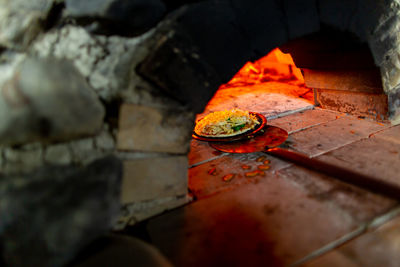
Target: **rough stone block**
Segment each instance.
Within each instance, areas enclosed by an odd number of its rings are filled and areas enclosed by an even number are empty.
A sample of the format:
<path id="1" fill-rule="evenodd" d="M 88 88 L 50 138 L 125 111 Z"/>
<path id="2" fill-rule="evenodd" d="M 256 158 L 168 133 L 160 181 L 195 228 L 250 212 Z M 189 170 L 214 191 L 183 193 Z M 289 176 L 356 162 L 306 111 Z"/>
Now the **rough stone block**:
<path id="1" fill-rule="evenodd" d="M 364 31 L 363 35 L 366 35 L 366 39 L 367 39 L 377 65 L 381 66 L 391 55 L 395 56 L 393 50 L 397 48 L 399 42 L 397 30 L 400 24 L 400 21 L 398 16 L 400 9 L 400 4 L 396 1 L 381 1 L 367 0 L 364 4 L 359 3 L 358 16 L 361 23 L 361 27 Z"/>
<path id="2" fill-rule="evenodd" d="M 102 125 L 105 112 L 104 107 L 93 90 L 70 62 L 53 58 L 39 59 L 33 57 L 23 61 L 14 74 L 13 78 L 1 87 L 0 108 L 0 143 L 7 145 L 19 145 L 37 141 L 44 143 L 55 141 L 65 141 L 80 137 L 93 135 L 99 131 Z"/>
<path id="3" fill-rule="evenodd" d="M 122 186 L 121 202 L 124 204 L 175 196 L 182 196 L 187 194 L 187 168 L 188 164 L 187 157 L 183 156 L 173 156 L 167 157 L 132 160 L 124 162 L 124 172 Z"/>
<path id="4" fill-rule="evenodd" d="M 378 69 L 366 70 L 321 70 L 303 69 L 304 80 L 307 87 L 318 89 L 322 89 L 343 90 L 356 92 L 375 93 L 383 93 L 381 77 Z"/>
<path id="5" fill-rule="evenodd" d="M 128 104 L 123 104 L 120 109 L 119 126 L 117 137 L 117 148 L 120 150 L 130 150 L 156 152 L 162 152 L 182 154 L 188 152 L 191 135 L 193 128 L 193 114 L 186 112 L 178 111 Z"/>
<path id="6" fill-rule="evenodd" d="M 398 88 L 395 89 L 390 92 L 389 91 L 388 98 L 389 118 L 391 120 L 392 124 L 396 125 L 400 124 L 400 89 Z"/>
<path id="7" fill-rule="evenodd" d="M 17 0 L 11 1 L 2 1 L 0 7 L 0 45 L 14 49 L 16 48 L 25 50 L 30 43 L 43 29 L 43 21 L 45 21 L 50 11 L 55 0 L 33 0 L 31 1 Z"/>
<path id="8" fill-rule="evenodd" d="M 60 29 L 51 31 L 40 38 L 32 44 L 32 52 L 41 57 L 54 57 L 60 59 L 67 59 L 73 62 L 76 68 L 86 77 L 90 75 L 98 61 L 105 56 L 106 52 L 105 49 L 104 38 L 95 38 L 83 28 L 69 25 Z"/>
<path id="9" fill-rule="evenodd" d="M 72 155 L 72 159 L 74 163 L 82 164 L 86 164 L 107 154 L 107 151 L 103 151 L 100 149 L 95 148 L 94 143 L 95 138 L 84 138 L 86 139 L 82 139 L 74 141 L 69 143 L 69 148 L 71 149 Z"/>
<path id="10" fill-rule="evenodd" d="M 383 83 L 383 87 L 385 91 L 387 94 L 393 91 L 399 86 L 400 82 L 400 61 L 399 57 L 400 53 L 400 49 L 397 46 L 391 54 L 386 57 L 385 61 L 382 62 L 380 70 L 381 70 L 381 74 Z M 400 41 L 396 44 L 400 46 Z"/>
<path id="11" fill-rule="evenodd" d="M 11 79 L 14 73 L 17 68 L 26 57 L 26 54 L 11 52 L 13 51 L 5 51 L 0 54 L 0 86 L 1 86 L 9 80 Z"/>
<path id="12" fill-rule="evenodd" d="M 108 129 L 104 128 L 98 136 L 96 136 L 94 140 L 95 144 L 94 144 L 96 148 L 110 151 L 114 149 L 116 145 L 115 146 L 115 142 L 114 138 Z"/>
<path id="13" fill-rule="evenodd" d="M 16 149 L 8 148 L 4 149 L 4 158 L 5 162 L 4 173 L 25 173 L 33 170 L 37 168 L 43 164 L 43 149 L 40 147 L 36 147 L 31 149 Z"/>
<path id="14" fill-rule="evenodd" d="M 148 79 L 160 87 L 163 91 L 172 96 L 177 100 L 186 105 L 196 113 L 201 112 L 202 110 L 222 81 L 213 68 L 205 61 L 201 58 L 197 51 L 193 48 L 193 44 L 180 34 L 175 33 L 169 38 L 165 38 L 172 34 L 160 34 L 155 36 L 159 38 L 159 45 L 148 55 L 139 68 L 139 74 Z"/>
<path id="15" fill-rule="evenodd" d="M 364 93 L 352 92 L 336 90 L 316 89 L 314 92 L 318 103 L 324 108 L 332 110 L 351 114 L 356 115 L 366 116 L 378 120 L 384 120 L 388 119 L 388 96 L 384 94 L 378 94 Z"/>
<path id="16" fill-rule="evenodd" d="M 71 152 L 68 146 L 69 145 L 62 144 L 58 144 L 60 145 L 52 145 L 46 148 L 45 152 L 44 159 L 46 163 L 61 164 L 70 164 L 72 161 L 72 157 Z"/>

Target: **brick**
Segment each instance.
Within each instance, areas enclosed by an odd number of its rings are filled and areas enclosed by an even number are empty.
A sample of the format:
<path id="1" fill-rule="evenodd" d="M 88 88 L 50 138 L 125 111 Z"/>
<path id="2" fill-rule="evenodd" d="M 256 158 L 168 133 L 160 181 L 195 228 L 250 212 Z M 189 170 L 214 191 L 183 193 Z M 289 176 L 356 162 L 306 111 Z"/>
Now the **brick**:
<path id="1" fill-rule="evenodd" d="M 154 152 L 162 152 L 182 154 L 187 153 L 189 149 L 189 142 L 193 128 L 193 116 L 189 113 L 166 110 L 143 106 L 128 104 L 123 104 L 120 111 L 119 128 L 117 136 L 117 148 L 120 150 L 128 150 Z"/>
<path id="2" fill-rule="evenodd" d="M 332 252 L 317 259 L 309 264 L 305 265 L 308 267 L 314 266 L 327 266 L 323 264 L 318 265 L 318 263 L 330 262 L 339 257 L 343 258 L 347 258 L 347 261 L 353 264 L 348 266 L 363 266 L 367 267 L 384 266 L 398 266 L 400 259 L 400 255 L 398 252 L 398 244 L 400 237 L 400 218 L 398 217 L 381 226 L 374 231 L 365 234 L 353 240 Z M 335 265 L 338 266 L 345 266 L 343 265 Z"/>
<path id="3" fill-rule="evenodd" d="M 141 76 L 145 77 L 156 85 L 163 91 L 169 95 L 190 107 L 196 113 L 202 110 L 215 91 L 222 82 L 219 74 L 202 53 L 196 49 L 192 39 L 185 30 L 171 20 L 184 17 L 190 18 L 187 13 L 191 13 L 194 8 L 188 8 L 169 18 L 168 22 L 160 26 L 154 38 L 157 45 L 139 66 L 138 71 Z M 235 67 L 232 66 L 225 66 L 226 69 Z M 196 27 L 204 28 L 199 24 Z M 202 31 L 207 35 L 210 33 Z M 172 22 L 174 26 L 170 26 Z M 196 42 L 197 46 L 200 43 Z"/>
<path id="4" fill-rule="evenodd" d="M 283 117 L 275 119 L 269 121 L 268 124 L 279 127 L 284 129 L 290 133 L 306 128 L 314 126 L 337 119 L 337 117 L 342 116 L 343 114 L 335 112 L 319 109 L 317 108 L 312 110 L 307 110 Z"/>
<path id="5" fill-rule="evenodd" d="M 190 151 L 188 155 L 189 163 L 189 165 L 191 165 L 199 163 L 203 161 L 210 160 L 220 156 L 224 153 L 221 152 L 216 150 L 210 146 L 208 142 L 205 142 L 192 139 L 190 147 Z"/>
<path id="6" fill-rule="evenodd" d="M 95 148 L 94 139 L 95 138 L 84 138 L 86 139 L 82 139 L 74 141 L 69 143 L 69 146 L 72 152 L 72 159 L 74 163 L 82 164 L 86 164 L 96 159 L 100 158 L 105 155 L 104 154 L 103 152 L 98 149 Z"/>
<path id="7" fill-rule="evenodd" d="M 251 183 L 257 183 L 264 179 L 274 177 L 276 171 L 290 165 L 290 164 L 260 152 L 261 153 L 237 154 L 231 154 L 222 157 L 189 169 L 189 188 L 196 198 L 203 198 L 214 194 L 231 190 L 241 185 Z M 264 157 L 270 161 L 270 169 L 264 171 L 265 176 L 257 175 L 250 177 L 246 177 L 246 173 L 257 171 L 259 165 L 263 165 L 263 162 L 257 162 L 256 158 Z M 223 180 L 223 177 L 229 174 L 235 174 L 234 178 L 228 182 Z M 249 166 L 250 169 L 242 169 L 244 165 Z M 212 174 L 208 173 L 215 169 L 215 173 Z"/>
<path id="8" fill-rule="evenodd" d="M 310 197 L 309 193 L 291 179 L 285 176 L 279 171 L 277 176 L 264 178 L 256 184 L 250 183 L 237 188 L 233 190 L 198 200 L 198 201 L 151 220 L 148 225 L 150 237 L 154 244 L 177 266 L 265 266 L 266 261 L 271 266 L 288 266 L 312 252 L 358 227 L 360 220 L 368 216 L 359 216 L 355 220 L 352 215 L 352 210 L 346 210 L 333 202 L 323 201 L 315 197 Z M 331 200 L 336 201 L 341 197 L 348 200 L 354 198 L 353 203 L 360 204 L 362 208 L 359 214 L 371 205 L 380 211 L 388 207 L 384 205 L 379 209 L 381 202 L 374 204 L 377 198 L 369 196 L 364 204 L 366 198 L 355 193 L 344 190 L 341 194 Z M 305 178 L 318 179 L 319 175 L 314 173 L 306 173 Z"/>
<path id="9" fill-rule="evenodd" d="M 400 126 L 396 126 L 389 128 L 379 132 L 373 135 L 372 137 L 380 139 L 400 145 Z"/>
<path id="10" fill-rule="evenodd" d="M 361 93 L 351 92 L 336 90 L 316 89 L 315 94 L 317 101 L 322 108 L 347 113 L 354 115 L 358 115 L 365 116 L 373 118 L 377 120 L 386 120 L 388 117 L 388 99 L 387 95 L 383 94 L 377 94 Z"/>
<path id="11" fill-rule="evenodd" d="M 400 143 L 395 143 L 378 138 L 370 138 L 358 141 L 332 151 L 319 157 L 321 160 L 344 167 L 349 168 L 357 172 L 400 185 Z"/>
<path id="12" fill-rule="evenodd" d="M 342 116 L 336 120 L 332 121 L 294 133 L 289 136 L 290 146 L 293 149 L 311 156 L 316 156 L 330 151 L 364 138 L 366 138 L 370 135 L 386 128 L 390 127 L 390 125 L 381 123 L 373 122 L 363 119 L 358 119 L 351 116 Z"/>
<path id="13" fill-rule="evenodd" d="M 375 93 L 383 93 L 381 77 L 380 74 L 379 69 L 375 69 L 357 70 L 323 70 L 303 69 L 304 80 L 307 87 L 320 89 L 343 90 L 356 92 Z"/>
<path id="14" fill-rule="evenodd" d="M 177 196 L 181 196 L 187 194 L 187 168 L 188 164 L 186 156 L 173 156 L 169 157 L 165 157 L 132 160 L 124 162 L 124 169 L 122 186 L 121 201 L 123 204 L 142 201 L 153 200 L 159 198 Z"/>

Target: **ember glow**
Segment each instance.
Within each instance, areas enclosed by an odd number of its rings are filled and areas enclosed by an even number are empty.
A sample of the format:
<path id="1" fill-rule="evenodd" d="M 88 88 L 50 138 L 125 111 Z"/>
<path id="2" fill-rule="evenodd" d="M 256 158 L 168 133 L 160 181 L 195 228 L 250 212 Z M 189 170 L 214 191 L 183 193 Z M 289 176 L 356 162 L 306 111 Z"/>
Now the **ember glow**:
<path id="1" fill-rule="evenodd" d="M 229 82 L 220 86 L 216 93 L 206 107 L 204 112 L 197 117 L 198 120 L 211 112 L 225 110 L 229 110 L 235 108 L 261 113 L 268 116 L 289 110 L 293 110 L 309 106 L 314 104 L 314 98 L 312 89 L 305 87 L 304 80 L 301 71 L 296 67 L 290 54 L 284 54 L 277 47 L 264 57 L 254 62 L 247 62 Z"/>
<path id="2" fill-rule="evenodd" d="M 253 85 L 273 81 L 282 82 L 286 82 L 304 87 L 304 80 L 300 70 L 296 67 L 290 54 L 283 54 L 279 48 L 274 48 L 270 53 L 253 63 L 248 61 L 228 83 L 221 86 L 220 88 L 224 88 Z"/>

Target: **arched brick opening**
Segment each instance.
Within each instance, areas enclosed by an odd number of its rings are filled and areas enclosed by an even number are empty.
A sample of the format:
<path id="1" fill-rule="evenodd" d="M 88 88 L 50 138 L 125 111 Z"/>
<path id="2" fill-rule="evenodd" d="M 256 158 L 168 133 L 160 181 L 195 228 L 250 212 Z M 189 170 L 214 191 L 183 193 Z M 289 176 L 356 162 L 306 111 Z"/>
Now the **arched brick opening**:
<path id="1" fill-rule="evenodd" d="M 279 4 L 275 1 L 233 1 L 229 2 L 202 1 L 182 7 L 171 13 L 163 20 L 149 40 L 150 51 L 136 67 L 137 73 L 168 98 L 174 100 L 166 105 L 167 110 L 177 111 L 177 106 L 193 115 L 201 112 L 221 84 L 228 81 L 247 61 L 253 61 L 265 55 L 272 49 L 279 46 L 291 47 L 302 38 L 322 34 L 348 39 L 357 50 L 364 50 L 361 57 L 366 61 L 357 64 L 368 63 L 369 67 L 375 66 L 380 69 L 384 91 L 388 96 L 390 118 L 393 123 L 397 123 L 396 103 L 397 95 L 395 70 L 393 62 L 396 62 L 396 43 L 395 32 L 388 30 L 390 24 L 394 29 L 397 22 L 387 5 L 374 2 L 365 3 L 349 2 L 322 2 L 284 1 Z M 188 148 L 193 125 L 189 123 L 180 132 L 185 138 L 171 146 Z M 177 150 L 170 147 L 163 151 L 170 153 L 184 153 L 188 150 Z M 138 136 L 147 134 L 138 130 Z M 126 149 L 135 149 L 135 146 L 127 146 Z M 199 21 L 199 17 L 208 19 Z M 350 65 L 355 62 L 343 62 Z M 193 124 L 194 117 L 189 118 Z M 135 112 L 133 106 L 131 112 Z"/>
<path id="2" fill-rule="evenodd" d="M 154 82 L 163 90 L 186 105 L 195 112 L 199 112 L 215 91 L 218 85 L 229 80 L 246 61 L 253 61 L 264 55 L 273 48 L 292 42 L 301 37 L 320 32 L 329 32 L 333 28 L 332 41 L 338 32 L 350 37 L 348 42 L 359 43 L 361 48 L 369 47 L 374 60 L 374 64 L 381 69 L 383 86 L 390 99 L 390 117 L 392 121 L 396 122 L 395 108 L 393 102 L 396 80 L 393 69 L 388 64 L 394 65 L 396 61 L 393 57 L 396 49 L 395 33 L 390 28 L 396 27 L 390 9 L 381 3 L 368 3 L 359 4 L 355 2 L 344 3 L 322 2 L 299 2 L 284 1 L 279 5 L 272 1 L 267 1 L 262 3 L 234 1 L 232 3 L 220 2 L 205 2 L 197 3 L 177 11 L 168 17 L 163 25 L 158 29 L 158 33 L 169 38 L 160 38 L 161 42 L 157 43 L 157 47 L 142 65 L 139 72 L 145 77 Z M 202 23 L 196 23 L 196 16 L 204 16 L 208 19 Z M 180 74 L 178 80 L 173 78 L 175 72 Z M 386 13 L 382 18 L 378 19 L 382 13 Z M 175 61 L 169 61 L 173 55 Z M 173 72 L 170 68 L 176 66 Z M 198 74 L 195 78 L 194 73 Z"/>

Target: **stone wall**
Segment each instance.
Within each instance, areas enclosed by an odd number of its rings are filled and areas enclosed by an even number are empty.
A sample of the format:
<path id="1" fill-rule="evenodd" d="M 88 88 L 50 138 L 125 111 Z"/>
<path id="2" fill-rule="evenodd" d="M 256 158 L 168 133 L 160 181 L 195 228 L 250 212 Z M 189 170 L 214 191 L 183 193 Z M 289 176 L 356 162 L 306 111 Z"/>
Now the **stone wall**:
<path id="1" fill-rule="evenodd" d="M 392 119 L 397 122 L 399 106 L 396 75 L 397 37 L 394 30 L 397 26 L 397 1 L 372 1 L 367 9 L 356 1 L 294 1 L 236 1 L 86 0 L 0 0 L 0 246 L 4 261 L 10 266 L 61 266 L 73 258 L 77 251 L 111 228 L 119 229 L 190 201 L 187 191 L 187 156 L 195 114 L 201 111 L 221 83 L 228 81 L 245 62 L 259 58 L 275 47 L 301 36 L 319 31 L 324 24 L 357 34 L 361 41 L 368 42 L 375 58 L 375 63 L 381 67 L 386 90 L 392 105 Z M 381 29 L 390 26 L 386 36 Z M 62 234 L 70 231 L 74 233 L 69 236 Z M 22 231 L 27 224 L 30 231 Z M 383 40 L 384 46 L 375 40 Z"/>

